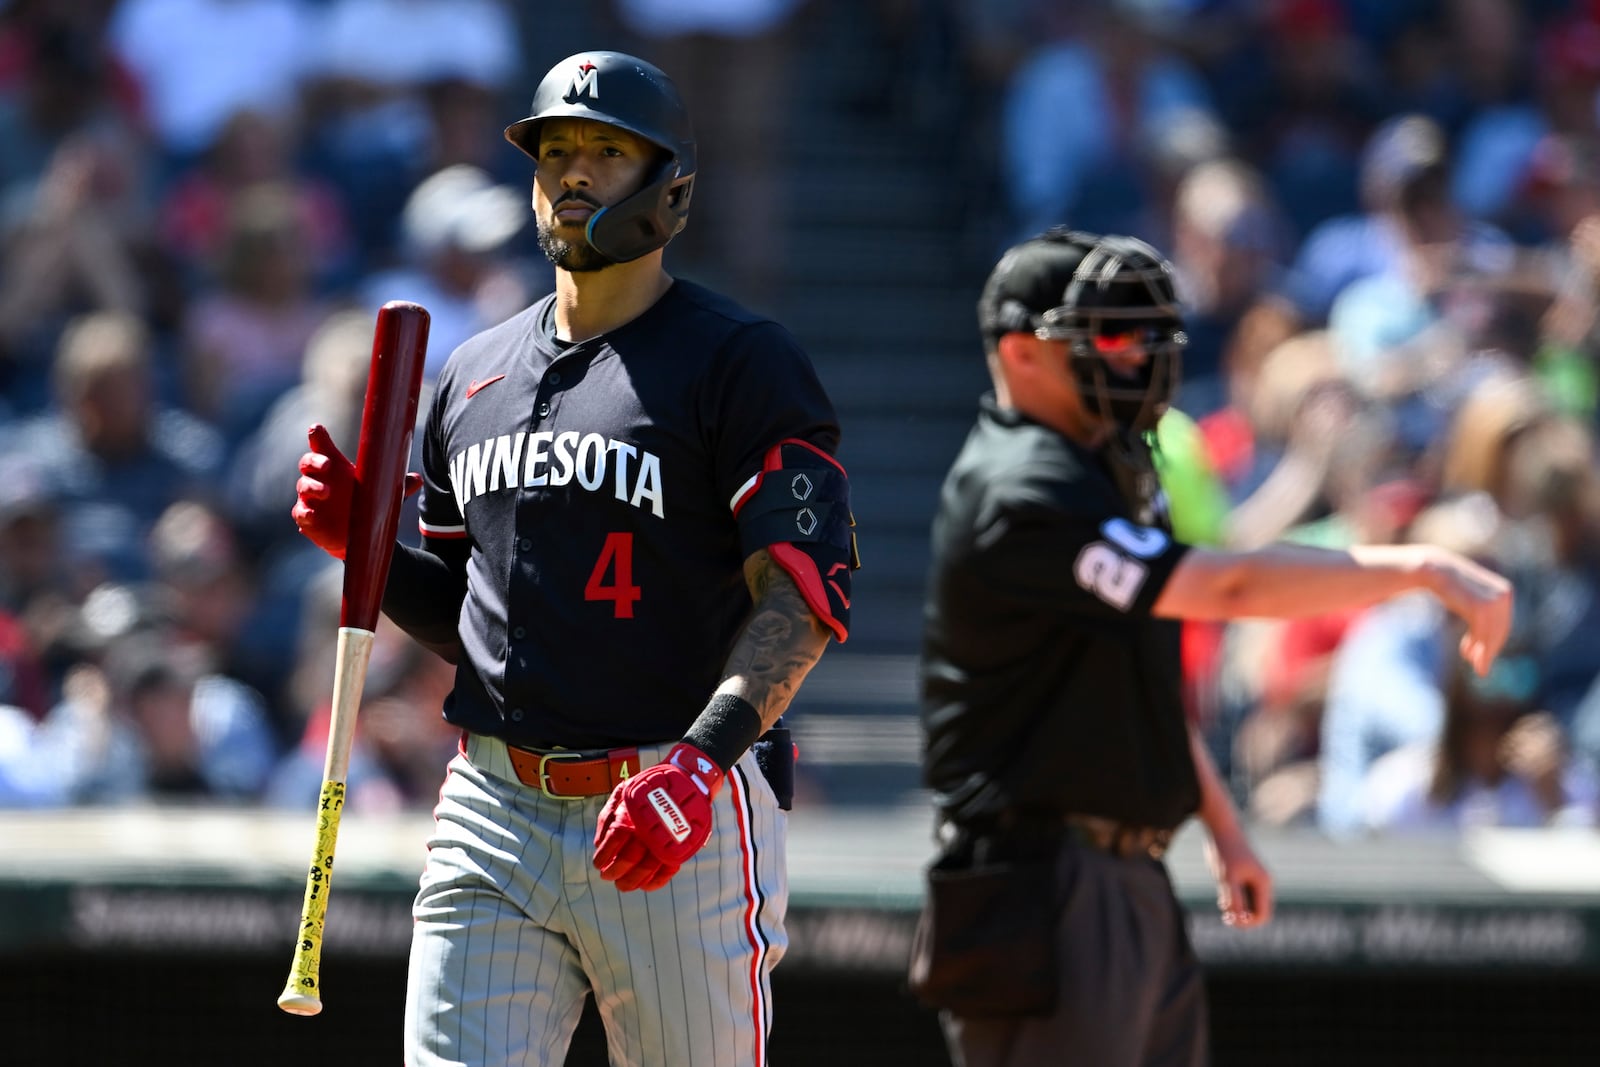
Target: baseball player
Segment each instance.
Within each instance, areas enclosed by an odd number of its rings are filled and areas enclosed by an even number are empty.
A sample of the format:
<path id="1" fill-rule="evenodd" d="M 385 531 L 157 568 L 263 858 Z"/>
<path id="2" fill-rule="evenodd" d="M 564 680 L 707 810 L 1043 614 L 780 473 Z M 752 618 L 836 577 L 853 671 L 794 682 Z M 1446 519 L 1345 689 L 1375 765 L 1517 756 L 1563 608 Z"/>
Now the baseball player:
<path id="1" fill-rule="evenodd" d="M 1190 547 L 1173 540 L 1148 439 L 1176 384 L 1184 337 L 1169 265 L 1153 248 L 1137 240 L 1054 230 L 1009 249 L 994 268 L 979 300 L 979 320 L 994 385 L 945 482 L 932 536 L 934 560 L 921 662 L 926 782 L 936 793 L 943 849 L 928 873 L 928 895 L 911 968 L 912 985 L 941 1015 L 952 1057 L 966 1067 L 997 1065 L 1193 1065 L 1208 1062 L 1203 983 L 1161 857 L 1176 827 L 1196 813 L 1206 827 L 1224 922 L 1249 927 L 1271 918 L 1272 884 L 1180 703 L 1178 620 L 1289 617 L 1363 606 L 1410 589 L 1429 589 L 1463 622 L 1462 654 L 1484 672 L 1508 635 L 1512 609 L 1508 582 L 1461 557 L 1426 545 L 1361 546 L 1342 553 L 1280 544 L 1244 553 Z"/>
<path id="2" fill-rule="evenodd" d="M 529 115 L 506 128 L 506 138 L 534 159 L 533 204 L 541 246 L 557 268 L 554 294 L 460 345 L 442 369 L 423 433 L 419 549 L 398 548 L 382 606 L 396 624 L 458 665 L 443 715 L 464 732 L 460 755 L 449 764 L 415 908 L 405 1020 L 406 1062 L 413 1067 L 562 1064 L 586 995 L 595 997 L 613 1065 L 764 1065 L 771 1012 L 769 973 L 785 951 L 787 743 L 761 742 L 831 638 L 846 639 L 855 554 L 845 472 L 832 457 L 839 437 L 834 412 L 806 356 L 784 328 L 663 269 L 663 250 L 690 213 L 696 148 L 682 99 L 664 72 L 628 54 L 589 51 L 556 63 L 536 89 Z M 338 555 L 350 468 L 317 428 L 300 479 L 296 521 L 319 544 Z"/>

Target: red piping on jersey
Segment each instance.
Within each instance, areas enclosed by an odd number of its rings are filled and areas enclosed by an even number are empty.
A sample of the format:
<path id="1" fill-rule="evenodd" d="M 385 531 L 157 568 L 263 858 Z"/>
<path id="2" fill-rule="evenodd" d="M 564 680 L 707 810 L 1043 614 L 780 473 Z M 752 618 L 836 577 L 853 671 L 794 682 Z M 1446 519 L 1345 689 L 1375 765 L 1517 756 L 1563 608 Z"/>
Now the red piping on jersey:
<path id="1" fill-rule="evenodd" d="M 438 540 L 454 540 L 465 539 L 468 535 L 464 526 L 459 528 L 444 530 L 436 528 L 431 529 L 419 520 L 419 531 L 423 537 Z"/>
<path id="2" fill-rule="evenodd" d="M 753 950 L 749 975 L 754 1028 L 754 1044 L 752 1067 L 767 1067 L 765 1009 L 760 973 L 766 956 L 766 944 L 759 931 L 755 890 L 757 876 L 753 836 L 747 809 L 749 787 L 736 767 L 727 778 L 733 787 L 730 791 L 737 822 L 741 865 L 746 903 L 745 926 Z"/>
<path id="3" fill-rule="evenodd" d="M 781 468 L 781 449 L 783 445 L 792 444 L 807 449 L 837 468 L 841 474 L 848 476 L 844 467 L 832 456 L 817 446 L 797 438 L 786 438 L 770 449 L 765 454 L 762 470 L 745 491 L 739 495 L 732 505 L 732 514 L 736 517 L 744 504 L 759 487 L 766 473 Z"/>
<path id="4" fill-rule="evenodd" d="M 847 641 L 848 631 L 834 616 L 816 564 L 808 555 L 788 542 L 781 542 L 767 546 L 771 556 L 793 579 L 803 598 L 818 620 L 825 624 L 840 643 Z M 782 467 L 781 450 L 784 445 L 796 445 L 808 450 L 832 465 L 848 478 L 846 470 L 835 458 L 817 446 L 797 438 L 786 438 L 768 450 L 764 459 L 762 471 L 734 503 L 732 511 L 735 519 L 745 503 L 759 488 L 766 474 Z"/>

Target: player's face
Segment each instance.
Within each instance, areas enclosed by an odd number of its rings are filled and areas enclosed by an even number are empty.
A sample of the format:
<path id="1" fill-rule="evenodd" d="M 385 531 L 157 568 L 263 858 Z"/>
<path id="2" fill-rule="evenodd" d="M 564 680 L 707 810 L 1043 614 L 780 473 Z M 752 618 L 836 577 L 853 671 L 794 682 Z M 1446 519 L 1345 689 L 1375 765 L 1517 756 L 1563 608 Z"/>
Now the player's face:
<path id="1" fill-rule="evenodd" d="M 661 152 L 653 144 L 627 131 L 587 119 L 554 119 L 541 125 L 533 197 L 540 247 L 555 265 L 570 272 L 596 271 L 612 264 L 597 252 L 586 241 L 586 228 L 592 216 L 602 208 L 615 204 L 641 187 Z"/>

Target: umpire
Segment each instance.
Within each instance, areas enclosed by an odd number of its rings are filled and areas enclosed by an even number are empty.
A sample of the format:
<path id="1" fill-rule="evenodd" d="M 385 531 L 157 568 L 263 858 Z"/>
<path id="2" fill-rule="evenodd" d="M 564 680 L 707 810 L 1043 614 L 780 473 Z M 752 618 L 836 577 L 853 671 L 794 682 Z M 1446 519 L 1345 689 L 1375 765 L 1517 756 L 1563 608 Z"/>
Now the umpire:
<path id="1" fill-rule="evenodd" d="M 1464 624 L 1461 653 L 1482 673 L 1504 642 L 1512 616 L 1509 585 L 1499 576 L 1432 545 L 1362 546 L 1340 552 L 1277 544 L 1246 553 L 1193 548 L 1173 540 L 1149 438 L 1178 381 L 1184 336 L 1169 265 L 1153 248 L 1134 239 L 1053 230 L 1008 249 L 992 271 L 979 300 L 979 321 L 994 387 L 944 483 L 936 520 L 922 662 L 925 781 L 934 792 L 940 818 L 940 854 L 928 872 L 927 898 L 911 965 L 911 986 L 941 1017 L 952 1058 L 958 1065 L 1194 1065 L 1209 1062 L 1204 986 L 1162 858 L 1175 829 L 1193 813 L 1204 823 L 1224 922 L 1244 927 L 1271 917 L 1273 884 L 1240 826 L 1237 812 L 1184 711 L 1180 694 L 1179 620 L 1309 615 L 1366 605 L 1417 587 L 1431 590 Z"/>

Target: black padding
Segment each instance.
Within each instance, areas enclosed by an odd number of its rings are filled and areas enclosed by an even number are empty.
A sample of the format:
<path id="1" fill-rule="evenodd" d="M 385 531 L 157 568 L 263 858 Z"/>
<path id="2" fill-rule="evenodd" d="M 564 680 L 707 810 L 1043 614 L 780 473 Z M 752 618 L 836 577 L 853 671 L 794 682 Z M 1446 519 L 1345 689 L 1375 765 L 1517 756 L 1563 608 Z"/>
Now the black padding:
<path id="1" fill-rule="evenodd" d="M 795 765 L 796 759 L 792 731 L 784 725 L 781 716 L 778 721 L 753 744 L 752 748 L 762 773 L 775 793 L 780 809 L 787 811 L 792 809 L 795 784 Z"/>
<path id="2" fill-rule="evenodd" d="M 765 473 L 757 488 L 741 505 L 738 517 L 741 545 L 746 555 L 776 543 L 848 545 L 851 520 L 848 502 L 848 481 L 844 474 L 829 464 L 818 462 L 815 466 L 787 467 Z"/>

